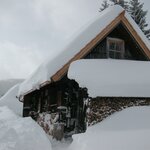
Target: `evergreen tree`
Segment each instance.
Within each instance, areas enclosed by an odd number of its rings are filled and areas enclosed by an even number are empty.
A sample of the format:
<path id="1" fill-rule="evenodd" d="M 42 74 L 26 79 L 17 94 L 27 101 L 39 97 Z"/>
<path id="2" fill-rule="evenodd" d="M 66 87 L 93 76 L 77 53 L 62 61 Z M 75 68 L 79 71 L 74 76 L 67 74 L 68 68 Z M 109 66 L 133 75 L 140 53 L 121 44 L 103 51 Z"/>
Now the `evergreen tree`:
<path id="1" fill-rule="evenodd" d="M 147 11 L 144 11 L 143 8 L 144 3 L 140 3 L 139 0 L 131 0 L 130 3 L 129 10 L 128 10 L 131 16 L 141 29 L 148 38 L 150 38 L 150 29 L 146 29 L 148 26 L 147 22 L 146 24 L 146 19 Z"/>
<path id="2" fill-rule="evenodd" d="M 128 2 L 124 0 L 109 0 L 115 4 L 122 6 L 125 10 L 128 10 Z"/>
<path id="3" fill-rule="evenodd" d="M 104 0 L 99 11 L 100 11 L 100 12 L 109 7 L 108 0 Z"/>

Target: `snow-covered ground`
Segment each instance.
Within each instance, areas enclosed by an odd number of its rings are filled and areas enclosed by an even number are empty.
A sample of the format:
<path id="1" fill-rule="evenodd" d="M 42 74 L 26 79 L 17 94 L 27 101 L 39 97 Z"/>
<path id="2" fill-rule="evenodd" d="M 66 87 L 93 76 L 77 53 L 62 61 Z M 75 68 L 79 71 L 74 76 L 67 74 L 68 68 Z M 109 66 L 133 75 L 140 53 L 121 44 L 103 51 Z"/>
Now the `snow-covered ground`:
<path id="1" fill-rule="evenodd" d="M 86 133 L 73 136 L 73 142 L 69 148 L 69 150 L 76 150 L 80 149 L 81 150 L 96 150 L 100 149 L 105 150 L 149 150 L 150 148 L 150 141 L 149 143 L 150 135 L 150 107 L 142 106 L 144 107 L 136 107 L 128 108 L 109 117 L 107 119 L 100 123 L 91 127 L 89 127 Z"/>
<path id="2" fill-rule="evenodd" d="M 36 122 L 35 122 L 30 118 L 23 118 L 19 117 L 6 107 L 0 107 L 0 150 L 43 150 L 41 149 L 47 150 L 51 150 L 51 145 L 48 138 L 47 137 L 41 127 L 38 126 Z"/>
<path id="3" fill-rule="evenodd" d="M 0 150 L 40 150 L 44 148 L 44 150 L 79 150 L 77 149 L 84 150 L 96 150 L 100 149 L 105 150 L 144 150 L 150 150 L 150 141 L 149 143 L 150 135 L 150 106 L 144 106 L 142 107 L 136 107 L 128 108 L 109 117 L 100 123 L 91 127 L 87 129 L 86 133 L 75 135 L 73 135 L 73 142 L 69 141 L 65 141 L 59 142 L 51 138 L 48 139 L 45 133 L 41 127 L 35 122 L 30 118 L 23 118 L 17 115 L 12 111 L 6 107 L 0 107 Z"/>

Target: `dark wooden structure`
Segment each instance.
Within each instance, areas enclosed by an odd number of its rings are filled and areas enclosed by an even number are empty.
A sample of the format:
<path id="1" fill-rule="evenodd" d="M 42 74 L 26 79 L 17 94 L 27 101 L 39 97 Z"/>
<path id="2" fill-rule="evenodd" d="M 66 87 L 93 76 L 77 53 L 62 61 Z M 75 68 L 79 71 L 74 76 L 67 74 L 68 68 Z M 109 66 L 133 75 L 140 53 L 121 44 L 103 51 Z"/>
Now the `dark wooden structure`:
<path id="1" fill-rule="evenodd" d="M 60 81 L 56 82 L 53 83 L 43 87 L 39 90 L 37 90 L 31 93 L 26 95 L 24 98 L 24 102 L 23 117 L 30 116 L 34 119 L 37 120 L 39 114 L 43 112 L 46 112 L 50 114 L 59 114 L 58 122 L 63 123 L 65 124 L 64 131 L 65 133 L 69 134 L 71 130 L 75 132 L 72 133 L 80 133 L 85 131 L 86 129 L 86 106 L 84 100 L 88 99 L 87 89 L 85 88 L 80 88 L 78 84 L 73 80 L 69 80 L 65 75 Z M 75 119 L 79 118 L 78 121 Z"/>
<path id="2" fill-rule="evenodd" d="M 78 53 L 72 58 L 59 70 L 51 77 L 52 82 L 49 82 L 41 84 L 41 88 L 38 90 L 32 90 L 25 94 L 23 100 L 24 104 L 23 115 L 25 117 L 30 115 L 35 119 L 37 118 L 38 114 L 43 112 L 54 113 L 59 113 L 60 117 L 57 122 L 64 122 L 65 126 L 64 130 L 68 133 L 70 132 L 74 133 L 78 133 L 86 131 L 86 108 L 85 101 L 88 97 L 87 90 L 83 88 L 83 89 L 79 87 L 78 83 L 74 81 L 67 78 L 67 73 L 70 63 L 76 60 L 81 59 L 105 59 L 109 58 L 114 59 L 142 60 L 145 61 L 150 59 L 150 55 L 149 48 L 147 47 L 133 27 L 126 18 L 123 11 L 120 15 L 113 20 L 110 24 L 91 41 Z M 66 109 L 64 115 L 62 110 L 63 108 Z"/>

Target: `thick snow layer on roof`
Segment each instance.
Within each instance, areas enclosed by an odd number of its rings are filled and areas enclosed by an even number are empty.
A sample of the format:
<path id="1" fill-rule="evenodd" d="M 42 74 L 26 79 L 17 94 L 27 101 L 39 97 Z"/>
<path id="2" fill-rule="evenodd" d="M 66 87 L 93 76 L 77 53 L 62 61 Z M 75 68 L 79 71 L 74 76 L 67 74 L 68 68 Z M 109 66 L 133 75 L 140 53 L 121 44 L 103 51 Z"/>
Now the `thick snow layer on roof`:
<path id="1" fill-rule="evenodd" d="M 6 106 L 10 109 L 15 113 L 20 116 L 22 116 L 23 108 L 23 103 L 18 100 L 18 98 L 16 98 L 16 97 L 18 93 L 19 88 L 19 84 L 16 85 L 9 90 L 4 96 L 0 98 L 0 106 Z"/>
<path id="2" fill-rule="evenodd" d="M 73 57 L 83 48 L 92 40 L 108 25 L 121 13 L 125 10 L 121 7 L 116 5 L 108 8 L 101 12 L 101 13 L 91 20 L 84 26 L 73 36 L 66 42 L 68 43 L 63 49 L 62 47 L 61 53 L 52 59 L 50 59 L 46 60 L 43 64 L 42 63 L 39 67 L 31 76 L 20 85 L 20 89 L 19 90 L 18 95 L 23 95 L 27 92 L 31 90 L 34 90 L 39 88 L 41 84 L 47 81 L 50 81 L 52 76 L 60 69 Z M 145 43 L 150 49 L 150 45 L 148 41 L 138 27 L 130 17 L 130 16 L 126 14 L 125 17 L 129 20 L 135 29 L 139 34 L 142 40 L 143 38 Z"/>
<path id="3" fill-rule="evenodd" d="M 149 49 L 150 51 L 150 42 L 147 37 L 146 37 L 142 31 L 132 18 L 126 11 L 125 16 L 130 23 L 133 27 L 137 34 L 138 34 L 145 44 Z"/>
<path id="4" fill-rule="evenodd" d="M 44 150 L 51 150 L 51 146 L 50 142 L 41 127 L 30 118 L 24 118 L 18 117 L 11 111 L 6 107 L 0 107 L 0 150 L 42 150 L 44 147 Z"/>
<path id="5" fill-rule="evenodd" d="M 48 60 L 39 66 L 39 68 L 25 81 L 21 84 L 19 92 L 19 95 L 21 95 L 30 90 L 38 88 L 40 84 L 46 82 L 44 81 L 49 81 L 51 76 L 53 75 L 66 63 L 88 43 L 94 38 L 112 21 L 124 10 L 119 6 L 114 6 L 107 9 L 101 13 L 83 27 L 68 41 L 68 45 L 62 49 L 62 53 L 55 57 L 55 58 Z"/>
<path id="6" fill-rule="evenodd" d="M 140 150 L 144 149 L 145 150 L 149 150 L 150 148 L 150 141 L 149 143 L 150 135 L 150 107 L 142 106 L 144 107 L 138 107 L 128 108 L 109 117 L 102 122 L 98 124 L 88 128 L 88 130 L 83 134 L 73 135 L 73 142 L 71 145 L 69 150 L 78 150 L 76 149 L 85 150 L 96 150 L 100 149 L 105 150 Z"/>
<path id="7" fill-rule="evenodd" d="M 89 96 L 94 97 L 100 96 L 113 97 L 150 97 L 150 62 L 148 61 L 138 61 L 124 60 L 102 59 L 93 60 L 91 59 L 82 59 L 84 60 L 79 60 L 74 62 L 71 64 L 69 69 L 68 76 L 70 79 L 74 79 L 78 82 L 80 87 L 86 87 L 88 90 Z"/>

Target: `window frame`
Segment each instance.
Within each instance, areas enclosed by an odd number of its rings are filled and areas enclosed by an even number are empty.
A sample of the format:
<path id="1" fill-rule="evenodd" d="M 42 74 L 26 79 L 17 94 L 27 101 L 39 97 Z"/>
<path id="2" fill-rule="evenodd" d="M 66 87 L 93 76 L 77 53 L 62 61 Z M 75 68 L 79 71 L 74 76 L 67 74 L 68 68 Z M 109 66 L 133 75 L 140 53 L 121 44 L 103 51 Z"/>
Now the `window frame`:
<path id="1" fill-rule="evenodd" d="M 124 40 L 117 38 L 107 37 L 107 58 L 116 59 L 123 59 L 124 58 L 125 48 L 125 44 Z M 110 47 L 110 43 L 114 43 L 120 45 L 121 45 L 121 50 L 116 50 L 118 49 L 114 50 L 116 49 L 113 50 L 113 48 L 111 51 Z M 112 58 L 110 56 L 110 52 L 119 53 L 120 53 L 120 56 L 122 57 L 118 58 L 114 58 L 116 57 Z"/>

